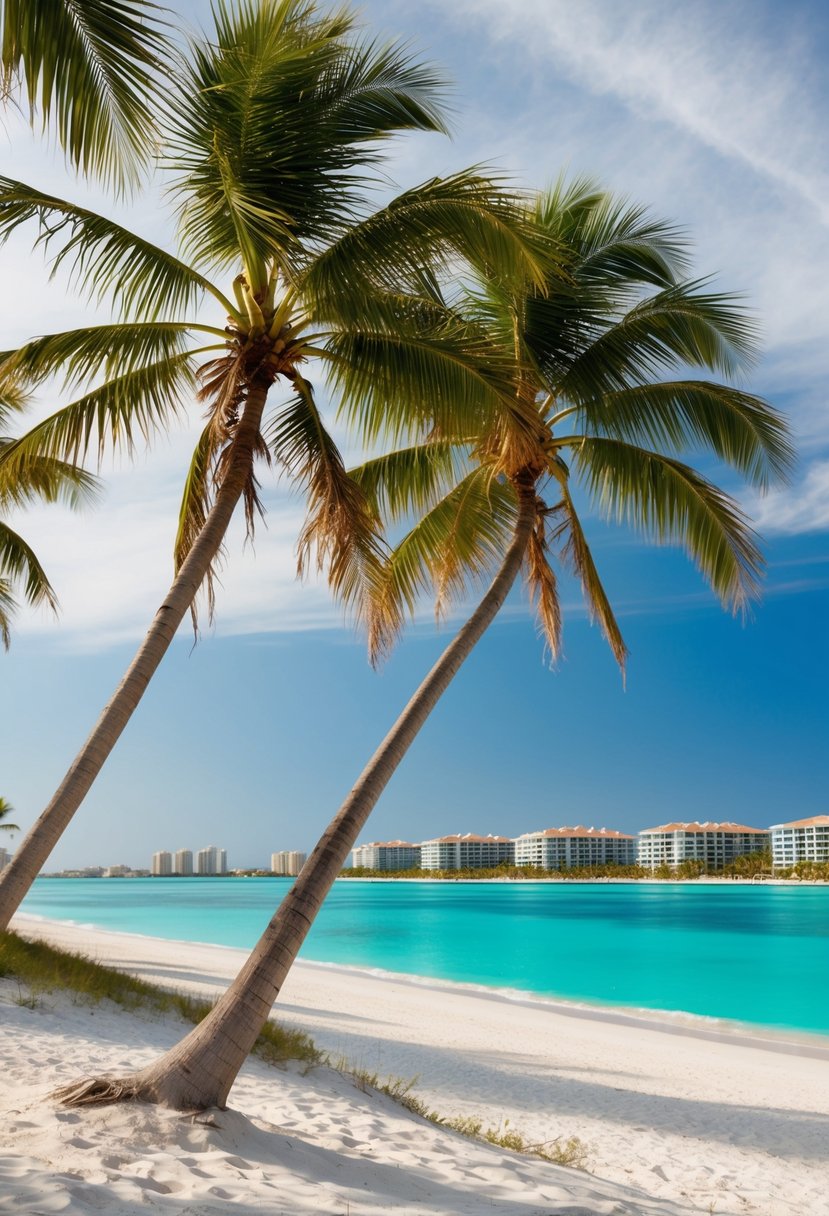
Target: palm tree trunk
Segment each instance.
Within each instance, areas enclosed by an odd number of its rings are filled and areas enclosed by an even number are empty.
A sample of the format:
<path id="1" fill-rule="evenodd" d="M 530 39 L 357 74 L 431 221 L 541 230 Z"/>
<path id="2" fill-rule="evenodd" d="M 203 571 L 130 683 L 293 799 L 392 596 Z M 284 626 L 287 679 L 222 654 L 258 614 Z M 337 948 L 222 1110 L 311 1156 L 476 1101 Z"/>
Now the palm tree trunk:
<path id="1" fill-rule="evenodd" d="M 220 546 L 244 488 L 252 462 L 270 381 L 261 381 L 250 389 L 234 440 L 228 470 L 198 538 L 181 567 L 142 644 L 83 747 L 74 760 L 55 795 L 27 835 L 13 859 L 0 876 L 0 932 L 8 928 L 9 922 L 102 768 L 143 695 L 150 680 L 167 651 L 180 624 L 195 597 Z"/>
<path id="2" fill-rule="evenodd" d="M 326 830 L 241 971 L 207 1017 L 175 1047 L 147 1069 L 130 1078 L 85 1080 L 61 1090 L 55 1095 L 69 1106 L 136 1098 L 186 1110 L 224 1106 L 232 1084 L 270 1014 L 272 1006 L 323 901 L 334 882 L 369 815 L 415 737 L 455 675 L 499 611 L 520 570 L 535 517 L 536 503 L 533 480 L 518 485 L 519 513 L 513 538 L 499 571 L 484 598 L 419 687 L 360 776 L 354 788 Z"/>

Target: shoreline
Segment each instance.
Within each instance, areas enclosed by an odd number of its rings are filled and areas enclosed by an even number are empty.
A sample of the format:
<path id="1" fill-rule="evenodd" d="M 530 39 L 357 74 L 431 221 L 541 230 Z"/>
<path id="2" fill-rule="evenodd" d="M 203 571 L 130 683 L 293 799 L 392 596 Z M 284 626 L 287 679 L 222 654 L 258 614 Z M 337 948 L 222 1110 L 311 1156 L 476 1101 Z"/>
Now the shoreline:
<path id="1" fill-rule="evenodd" d="M 645 1018 L 474 989 L 305 961 L 291 969 L 274 1016 L 309 1033 L 321 1049 L 373 1074 L 418 1079 L 416 1093 L 441 1116 L 481 1119 L 484 1126 L 517 1128 L 531 1144 L 576 1136 L 588 1149 L 594 1184 L 635 1187 L 677 1211 L 707 1213 L 715 1200 L 717 1216 L 829 1216 L 825 1183 L 829 1154 L 829 1053 L 757 1037 L 669 1024 Z M 248 952 L 234 947 L 199 945 L 19 917 L 13 927 L 167 987 L 212 996 L 223 989 Z M 231 1105 L 247 1113 L 245 1081 L 230 1094 Z M 431 1125 L 418 1123 L 418 1140 Z"/>
<path id="2" fill-rule="evenodd" d="M 829 1033 L 751 1023 L 681 1010 L 596 1004 L 523 990 L 447 979 L 412 973 L 319 960 L 298 958 L 293 966 L 336 972 L 344 976 L 367 977 L 382 983 L 405 985 L 436 992 L 467 994 L 482 999 L 533 1008 L 547 1009 L 563 1016 L 590 1019 L 623 1026 L 634 1026 L 669 1034 L 685 1034 L 710 1041 L 742 1043 L 784 1053 L 829 1060 Z M 152 935 L 110 929 L 87 922 L 46 918 L 37 914 L 18 913 L 13 927 L 25 935 L 29 921 L 33 930 L 42 925 L 50 937 L 59 937 L 62 926 L 97 936 L 134 939 L 153 944 L 236 953 L 239 967 L 250 952 L 247 948 L 206 941 L 156 937 Z"/>
<path id="3" fill-rule="evenodd" d="M 829 1060 L 829 1033 L 808 1029 L 753 1023 L 683 1010 L 596 1003 L 521 989 L 350 964 L 299 958 L 293 967 L 328 970 L 342 974 L 375 979 L 382 983 L 407 984 L 415 988 L 440 992 L 456 992 L 517 1006 L 545 1008 L 566 1017 L 583 1018 L 625 1026 L 641 1027 L 668 1034 L 685 1034 L 704 1040 L 760 1045 L 771 1051 Z M 61 928 L 65 926 L 73 931 L 116 939 L 120 937 L 184 949 L 214 950 L 238 954 L 238 969 L 251 952 L 249 948 L 206 941 L 159 937 L 125 930 L 110 929 L 93 923 L 49 918 L 38 914 L 18 912 L 11 927 L 25 935 L 30 921 L 32 931 L 43 925 L 46 938 L 60 944 Z"/>

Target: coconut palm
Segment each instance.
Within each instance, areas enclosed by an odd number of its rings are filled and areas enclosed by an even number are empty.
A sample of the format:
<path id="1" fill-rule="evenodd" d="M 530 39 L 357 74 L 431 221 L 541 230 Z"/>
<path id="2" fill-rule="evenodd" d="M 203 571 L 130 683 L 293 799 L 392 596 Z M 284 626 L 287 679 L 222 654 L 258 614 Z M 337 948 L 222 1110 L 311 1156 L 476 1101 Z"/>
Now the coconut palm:
<path id="1" fill-rule="evenodd" d="M 0 797 L 0 831 L 14 832 L 20 830 L 18 824 L 2 822 L 7 816 L 14 813 L 14 808 L 10 802 L 4 797 Z"/>
<path id="2" fill-rule="evenodd" d="M 161 8 L 147 0 L 2 0 L 0 7 L 0 86 L 7 101 L 24 94 L 32 117 L 51 125 L 75 170 L 100 176 L 121 187 L 134 182 L 153 154 L 159 98 L 157 80 L 165 74 L 173 49 L 167 38 Z"/>
<path id="3" fill-rule="evenodd" d="M 553 274 L 540 288 L 523 275 L 512 282 L 487 278 L 455 302 L 459 319 L 497 359 L 512 360 L 514 396 L 526 408 L 480 415 L 478 429 L 454 430 L 438 425 L 424 441 L 399 448 L 352 471 L 370 503 L 390 517 L 423 516 L 393 550 L 378 588 L 384 621 L 391 631 L 433 583 L 441 601 L 464 590 L 469 578 L 495 573 L 485 595 L 399 716 L 323 836 L 235 980 L 205 1020 L 159 1061 L 130 1078 L 84 1081 L 61 1092 L 70 1105 L 137 1097 L 186 1109 L 223 1105 L 318 911 L 374 805 L 432 709 L 497 613 L 524 565 L 549 645 L 556 653 L 562 624 L 552 553 L 574 568 L 618 662 L 624 663 L 625 645 L 587 543 L 571 479 L 608 515 L 626 521 L 656 541 L 682 543 L 724 605 L 741 612 L 757 588 L 762 559 L 747 521 L 733 500 L 676 455 L 680 448 L 708 450 L 757 485 L 785 471 L 790 455 L 783 422 L 761 399 L 713 380 L 659 379 L 660 373 L 688 366 L 732 374 L 752 351 L 751 324 L 735 302 L 682 279 L 686 256 L 674 230 L 580 182 L 542 195 L 528 218 L 559 248 L 567 275 Z M 368 435 L 405 427 L 404 417 L 368 408 L 354 383 L 346 406 L 357 410 Z M 390 643 L 389 631 L 375 639 L 375 646 Z"/>
<path id="4" fill-rule="evenodd" d="M 24 597 L 31 606 L 47 605 L 53 612 L 57 610 L 57 597 L 34 551 L 3 517 L 9 510 L 22 507 L 36 501 L 56 502 L 61 501 L 75 508 L 93 499 L 96 491 L 95 479 L 73 464 L 48 456 L 37 456 L 29 460 L 25 477 L 8 479 L 0 474 L 0 641 L 7 650 L 11 641 L 11 623 L 17 608 L 17 587 L 21 586 Z M 0 426 L 4 425 L 25 407 L 25 398 L 13 390 L 0 397 Z M 0 436 L 0 457 L 14 442 L 9 438 Z"/>
<path id="5" fill-rule="evenodd" d="M 203 583 L 213 610 L 212 574 L 229 521 L 241 498 L 250 532 L 259 508 L 257 469 L 274 462 L 308 493 L 309 517 L 300 540 L 300 567 L 327 562 L 334 590 L 365 601 L 371 635 L 382 634 L 382 604 L 369 593 L 379 562 L 376 518 L 346 471 L 321 415 L 307 368 L 316 361 L 346 395 L 412 417 L 423 413 L 451 428 L 491 410 L 518 411 L 477 342 L 425 292 L 439 269 L 465 255 L 494 266 L 542 267 L 532 240 L 524 240 L 512 200 L 476 170 L 411 189 L 372 213 L 368 201 L 385 139 L 402 130 L 442 131 L 440 79 L 401 48 L 358 38 L 350 14 L 320 15 L 307 0 L 247 0 L 234 11 L 218 5 L 214 40 L 194 42 L 167 97 L 166 160 L 178 216 L 182 257 L 153 245 L 103 216 L 8 178 L 0 178 L 0 237 L 34 219 L 58 269 L 65 266 L 91 293 L 120 307 L 120 321 L 36 338 L 0 360 L 0 385 L 35 387 L 57 374 L 84 393 L 9 447 L 0 462 L 0 475 L 22 484 L 38 458 L 81 460 L 90 449 L 132 448 L 179 416 L 182 400 L 195 389 L 208 414 L 186 480 L 176 546 L 176 577 L 128 671 L 51 801 L 0 878 L 0 930 L 5 927 L 110 753 Z M 221 308 L 220 324 L 198 320 L 202 296 Z M 218 270 L 234 277 L 227 293 L 215 282 Z"/>

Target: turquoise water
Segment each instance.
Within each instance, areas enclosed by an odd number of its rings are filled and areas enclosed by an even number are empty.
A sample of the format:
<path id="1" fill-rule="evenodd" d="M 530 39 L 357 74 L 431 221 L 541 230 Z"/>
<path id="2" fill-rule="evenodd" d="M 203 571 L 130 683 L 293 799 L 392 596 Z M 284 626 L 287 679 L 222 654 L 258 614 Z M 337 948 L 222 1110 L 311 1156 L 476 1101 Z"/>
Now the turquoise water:
<path id="1" fill-rule="evenodd" d="M 756 1024 L 829 1034 L 829 887 L 570 883 L 470 884 L 337 881 L 301 952 L 306 959 L 511 989 L 587 1003 L 677 1011 Z M 290 883 L 288 879 L 223 879 L 37 880 L 21 911 L 148 936 L 251 947 Z"/>

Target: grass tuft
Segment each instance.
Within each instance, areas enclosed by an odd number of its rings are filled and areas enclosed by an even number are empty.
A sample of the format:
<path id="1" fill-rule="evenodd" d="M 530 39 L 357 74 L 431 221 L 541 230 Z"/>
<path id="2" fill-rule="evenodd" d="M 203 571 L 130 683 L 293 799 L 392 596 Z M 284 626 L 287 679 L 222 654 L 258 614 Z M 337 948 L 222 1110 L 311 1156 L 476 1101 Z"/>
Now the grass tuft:
<path id="1" fill-rule="evenodd" d="M 131 1011 L 142 1009 L 159 1015 L 175 1013 L 188 1023 L 199 1024 L 213 1007 L 213 1002 L 178 992 L 172 992 L 90 960 L 81 954 L 60 950 L 41 942 L 27 940 L 10 931 L 0 935 L 0 978 L 12 978 L 17 981 L 20 995 L 16 1002 L 34 1008 L 44 993 L 60 990 L 70 991 L 89 1004 L 107 1000 Z M 326 1058 L 305 1032 L 280 1026 L 268 1021 L 253 1049 L 254 1053 L 270 1063 L 279 1064 L 289 1061 L 301 1061 L 310 1066 L 325 1062 Z"/>
<path id="2" fill-rule="evenodd" d="M 492 1126 L 485 1129 L 481 1119 L 471 1116 L 446 1117 L 434 1110 L 413 1091 L 419 1079 L 417 1076 L 408 1079 L 390 1075 L 383 1081 L 376 1072 L 350 1066 L 343 1056 L 337 1062 L 328 1061 L 340 1072 L 350 1077 L 361 1092 L 372 1090 L 385 1094 L 408 1110 L 441 1127 L 455 1132 L 467 1138 L 491 1144 L 519 1153 L 538 1157 L 555 1164 L 583 1170 L 588 1169 L 589 1147 L 575 1135 L 566 1139 L 560 1137 L 538 1143 L 529 1142 L 523 1134 L 509 1127 L 509 1120 L 505 1119 L 499 1127 Z"/>

